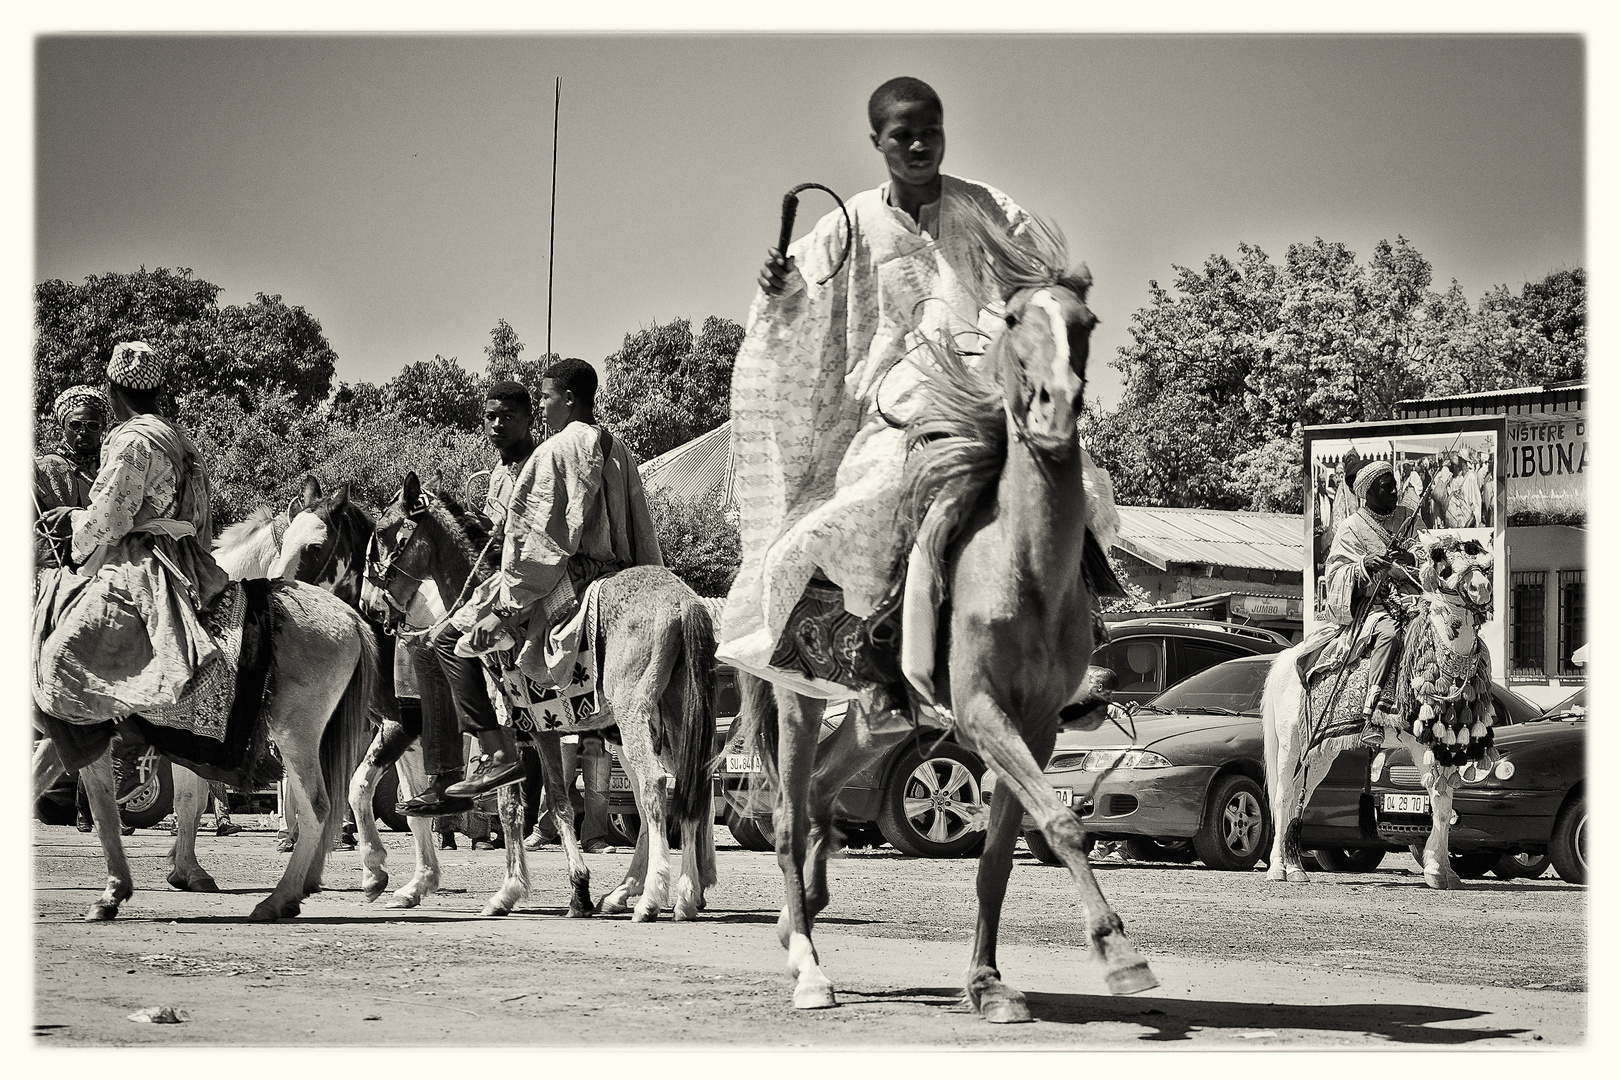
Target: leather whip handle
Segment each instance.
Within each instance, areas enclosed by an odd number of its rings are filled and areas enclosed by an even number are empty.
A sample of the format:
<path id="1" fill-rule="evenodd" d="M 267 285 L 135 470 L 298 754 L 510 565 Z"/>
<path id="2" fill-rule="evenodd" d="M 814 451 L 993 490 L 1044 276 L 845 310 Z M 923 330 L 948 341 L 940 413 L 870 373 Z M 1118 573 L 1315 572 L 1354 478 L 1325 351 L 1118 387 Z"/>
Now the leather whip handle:
<path id="1" fill-rule="evenodd" d="M 827 192 L 837 204 L 845 220 L 846 238 L 844 249 L 836 265 L 828 275 L 817 282 L 818 286 L 824 284 L 837 274 L 849 256 L 853 239 L 853 227 L 846 207 L 836 193 L 824 185 L 812 182 L 801 184 L 793 188 L 783 197 L 780 234 L 777 249 L 785 260 L 796 215 L 799 193 L 812 188 Z"/>
<path id="2" fill-rule="evenodd" d="M 792 238 L 792 231 L 796 216 L 799 188 L 795 189 L 784 195 L 782 203 L 780 234 L 777 249 L 785 260 L 787 256 L 787 250 Z"/>

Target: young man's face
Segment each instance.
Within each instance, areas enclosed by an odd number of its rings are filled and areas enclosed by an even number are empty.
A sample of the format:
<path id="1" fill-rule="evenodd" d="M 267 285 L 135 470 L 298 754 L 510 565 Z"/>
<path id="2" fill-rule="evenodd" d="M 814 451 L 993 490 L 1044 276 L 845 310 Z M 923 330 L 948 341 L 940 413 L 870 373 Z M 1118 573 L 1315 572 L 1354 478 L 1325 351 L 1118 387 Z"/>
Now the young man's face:
<path id="1" fill-rule="evenodd" d="M 941 110 L 931 103 L 899 102 L 890 105 L 885 112 L 881 126 L 872 136 L 874 146 L 883 154 L 891 177 L 898 181 L 917 186 L 931 185 L 938 176 L 945 148 L 945 138 Z"/>
<path id="2" fill-rule="evenodd" d="M 518 444 L 530 434 L 532 419 L 521 407 L 509 401 L 489 398 L 486 402 L 484 413 L 484 431 L 495 450 L 503 450 Z"/>
<path id="3" fill-rule="evenodd" d="M 551 379 L 542 379 L 539 398 L 541 415 L 549 431 L 553 433 L 561 431 L 569 422 L 573 404 L 572 396 L 561 388 Z"/>

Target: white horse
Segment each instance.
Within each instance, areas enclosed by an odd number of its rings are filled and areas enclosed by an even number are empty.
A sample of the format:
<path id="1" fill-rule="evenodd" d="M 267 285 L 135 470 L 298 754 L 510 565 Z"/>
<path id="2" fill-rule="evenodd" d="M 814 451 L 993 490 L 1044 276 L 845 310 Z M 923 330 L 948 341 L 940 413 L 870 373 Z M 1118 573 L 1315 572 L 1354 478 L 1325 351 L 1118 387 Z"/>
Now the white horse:
<path id="1" fill-rule="evenodd" d="M 368 711 L 376 691 L 376 656 L 373 635 L 355 612 L 324 591 L 302 584 L 275 584 L 269 589 L 274 632 L 271 636 L 276 683 L 263 708 L 263 721 L 280 753 L 299 837 L 280 881 L 270 895 L 252 910 L 251 921 L 269 921 L 298 915 L 302 898 L 319 889 L 326 856 L 341 818 L 341 793 L 369 735 Z M 107 888 L 86 912 L 86 921 L 113 920 L 122 902 L 133 894 L 133 879 L 123 846 L 109 749 L 80 770 L 108 867 Z M 175 812 L 180 828 L 173 851 L 176 863 L 170 882 L 208 876 L 196 864 L 194 844 L 197 822 L 207 795 L 207 784 L 188 769 L 175 769 Z M 37 747 L 33 768 L 36 796 L 62 772 L 61 760 L 49 739 Z"/>
<path id="2" fill-rule="evenodd" d="M 1461 888 L 1460 880 L 1449 864 L 1448 844 L 1454 793 L 1461 783 L 1460 770 L 1492 767 L 1491 730 L 1494 719 L 1489 688 L 1489 655 L 1476 630 L 1490 617 L 1493 595 L 1491 551 L 1487 544 L 1445 533 L 1432 533 L 1420 548 L 1419 580 L 1423 590 L 1417 613 L 1405 634 L 1395 696 L 1400 713 L 1400 726 L 1384 726 L 1384 745 L 1407 748 L 1429 795 L 1432 826 L 1427 842 L 1410 849 L 1422 865 L 1425 884 L 1438 889 Z M 1369 680 L 1365 655 L 1356 661 L 1334 696 L 1335 674 L 1313 683 L 1309 713 L 1296 661 L 1314 645 L 1310 639 L 1277 655 L 1271 666 L 1262 702 L 1265 762 L 1274 832 L 1267 879 L 1308 882 L 1300 860 L 1299 815 L 1338 754 L 1360 744 L 1359 719 Z M 1314 734 L 1332 728 L 1355 727 L 1351 733 L 1330 735 L 1313 746 Z M 1332 716 L 1319 716 L 1333 698 Z"/>

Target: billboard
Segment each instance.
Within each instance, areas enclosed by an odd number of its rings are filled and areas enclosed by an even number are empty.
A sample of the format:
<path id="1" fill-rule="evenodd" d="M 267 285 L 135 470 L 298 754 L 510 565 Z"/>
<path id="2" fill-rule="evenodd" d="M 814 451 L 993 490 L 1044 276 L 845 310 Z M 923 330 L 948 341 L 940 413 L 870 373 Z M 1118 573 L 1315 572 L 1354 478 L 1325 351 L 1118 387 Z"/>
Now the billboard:
<path id="1" fill-rule="evenodd" d="M 1415 514 L 1414 534 L 1420 542 L 1441 529 L 1479 540 L 1490 546 L 1495 560 L 1493 618 L 1479 629 L 1490 651 L 1493 679 L 1505 682 L 1508 569 L 1503 531 L 1506 523 L 1504 456 L 1507 450 L 1507 420 L 1499 415 L 1311 427 L 1304 428 L 1306 560 L 1305 575 L 1305 633 L 1331 623 L 1324 603 L 1326 595 L 1325 564 L 1335 536 L 1364 508 L 1346 477 L 1372 461 L 1388 461 L 1397 479 L 1398 520 Z"/>
<path id="2" fill-rule="evenodd" d="M 1506 418 L 1506 444 L 1502 471 L 1506 480 L 1506 504 L 1516 523 L 1583 521 L 1586 507 L 1585 474 L 1589 460 L 1588 430 L 1585 410 L 1525 413 Z"/>

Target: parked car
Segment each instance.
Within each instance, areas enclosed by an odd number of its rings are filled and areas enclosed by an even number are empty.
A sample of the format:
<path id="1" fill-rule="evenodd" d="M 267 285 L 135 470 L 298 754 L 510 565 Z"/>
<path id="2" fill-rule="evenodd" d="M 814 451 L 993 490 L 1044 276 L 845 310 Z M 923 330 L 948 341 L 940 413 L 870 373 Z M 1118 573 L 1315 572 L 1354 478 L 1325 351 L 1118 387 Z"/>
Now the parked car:
<path id="1" fill-rule="evenodd" d="M 984 838 L 978 820 L 983 803 L 982 787 L 987 768 L 979 756 L 942 729 L 925 724 L 851 780 L 840 792 L 834 807 L 839 826 L 852 843 L 886 842 L 907 855 L 937 858 L 977 857 Z M 1230 658 L 1278 652 L 1289 645 L 1287 639 L 1268 630 L 1192 618 L 1170 617 L 1126 620 L 1109 626 L 1111 641 L 1093 654 L 1092 665 L 1109 667 L 1119 673 L 1120 687 L 1113 692 L 1116 701 L 1150 700 L 1166 687 L 1193 673 Z M 745 757 L 742 746 L 730 747 L 720 776 L 732 792 L 744 788 L 758 763 Z M 758 850 L 772 850 L 768 818 L 747 819 L 730 825 L 740 844 Z M 823 716 L 823 739 L 841 723 L 847 706 L 835 703 Z"/>
<path id="2" fill-rule="evenodd" d="M 1454 820 L 1449 835 L 1452 866 L 1461 877 L 1476 878 L 1493 871 L 1501 877 L 1538 877 L 1550 864 L 1562 880 L 1577 884 L 1587 883 L 1587 807 L 1585 787 L 1585 688 L 1545 713 L 1502 715 L 1500 699 L 1494 743 L 1502 758 L 1488 774 L 1464 774 L 1464 785 L 1453 797 Z M 1425 841 L 1431 829 L 1430 802 L 1408 753 L 1398 749 L 1376 756 L 1372 766 L 1374 803 L 1378 837 L 1402 846 Z"/>
<path id="3" fill-rule="evenodd" d="M 1136 859 L 1191 862 L 1195 857 L 1214 869 L 1247 870 L 1270 853 L 1271 817 L 1266 793 L 1260 706 L 1271 657 L 1263 655 L 1225 662 L 1190 678 L 1130 713 L 1123 732 L 1112 723 L 1091 732 L 1061 732 L 1046 771 L 1049 780 L 1072 807 L 1092 839 L 1127 840 L 1127 854 Z M 1387 852 L 1405 847 L 1405 842 L 1384 838 L 1361 806 L 1371 756 L 1365 749 L 1340 753 L 1304 811 L 1301 840 L 1323 870 L 1364 872 L 1378 867 Z M 1492 686 L 1500 716 L 1525 720 L 1540 714 L 1535 707 L 1504 688 Z M 1056 856 L 1026 816 L 1025 841 L 1037 859 L 1056 865 Z"/>

